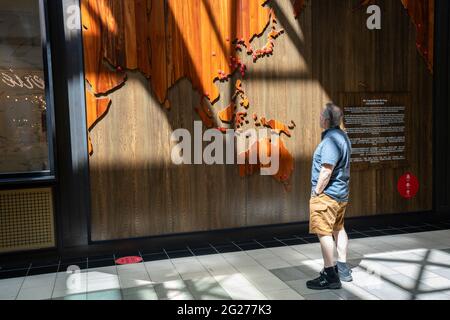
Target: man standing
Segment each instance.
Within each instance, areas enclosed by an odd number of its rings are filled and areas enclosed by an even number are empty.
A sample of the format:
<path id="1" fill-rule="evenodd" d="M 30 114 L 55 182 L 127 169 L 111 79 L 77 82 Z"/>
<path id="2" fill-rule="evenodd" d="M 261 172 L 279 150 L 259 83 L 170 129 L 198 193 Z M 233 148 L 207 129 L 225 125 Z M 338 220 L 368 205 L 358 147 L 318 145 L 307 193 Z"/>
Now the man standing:
<path id="1" fill-rule="evenodd" d="M 346 263 L 348 239 L 344 226 L 344 217 L 349 196 L 351 143 L 346 133 L 340 129 L 343 116 L 342 109 L 329 102 L 321 113 L 320 124 L 323 130 L 322 141 L 317 148 L 314 154 L 312 170 L 312 193 L 310 203 L 310 233 L 318 235 L 324 261 L 324 268 L 318 278 L 307 282 L 307 287 L 316 290 L 341 288 L 341 281 L 352 281 L 351 271 Z M 337 249 L 338 258 L 336 263 L 333 255 Z"/>

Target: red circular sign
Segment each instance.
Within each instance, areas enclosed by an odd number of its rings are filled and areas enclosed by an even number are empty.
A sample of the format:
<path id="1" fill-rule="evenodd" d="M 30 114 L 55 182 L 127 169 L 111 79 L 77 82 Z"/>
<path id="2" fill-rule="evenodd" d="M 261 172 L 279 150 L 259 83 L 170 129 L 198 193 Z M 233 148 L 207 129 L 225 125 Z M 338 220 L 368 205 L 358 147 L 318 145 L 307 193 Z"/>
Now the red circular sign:
<path id="1" fill-rule="evenodd" d="M 408 199 L 415 197 L 419 190 L 419 183 L 418 179 L 414 175 L 410 173 L 407 173 L 400 177 L 397 186 L 398 191 L 403 198 Z"/>
<path id="2" fill-rule="evenodd" d="M 139 263 L 143 261 L 141 257 L 134 256 L 130 256 L 128 257 L 123 257 L 116 260 L 116 264 L 121 265 L 131 264 L 135 264 Z"/>

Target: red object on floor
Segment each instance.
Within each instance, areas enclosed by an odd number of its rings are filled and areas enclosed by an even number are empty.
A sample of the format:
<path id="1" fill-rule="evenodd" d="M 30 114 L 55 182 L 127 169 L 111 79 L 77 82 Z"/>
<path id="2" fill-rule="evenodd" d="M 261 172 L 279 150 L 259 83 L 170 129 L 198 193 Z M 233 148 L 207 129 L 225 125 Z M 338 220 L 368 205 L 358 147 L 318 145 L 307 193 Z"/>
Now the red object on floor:
<path id="1" fill-rule="evenodd" d="M 419 183 L 418 179 L 414 175 L 410 173 L 405 173 L 399 180 L 397 186 L 398 191 L 403 198 L 408 199 L 415 197 L 418 192 L 419 188 Z"/>
<path id="2" fill-rule="evenodd" d="M 123 257 L 116 260 L 116 264 L 122 265 L 131 264 L 135 264 L 139 263 L 143 261 L 141 257 L 134 256 L 130 256 L 128 257 Z"/>

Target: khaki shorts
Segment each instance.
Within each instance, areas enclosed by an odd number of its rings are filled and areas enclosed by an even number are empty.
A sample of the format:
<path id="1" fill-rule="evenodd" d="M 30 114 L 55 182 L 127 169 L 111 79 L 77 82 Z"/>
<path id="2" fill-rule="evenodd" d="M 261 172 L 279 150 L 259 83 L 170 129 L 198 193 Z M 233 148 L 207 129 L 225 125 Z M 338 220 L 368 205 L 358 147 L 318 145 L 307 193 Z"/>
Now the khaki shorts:
<path id="1" fill-rule="evenodd" d="M 325 236 L 330 235 L 335 231 L 341 231 L 344 227 L 344 218 L 347 206 L 347 202 L 339 202 L 323 193 L 320 195 L 310 199 L 310 221 L 309 228 L 311 234 L 316 234 Z"/>

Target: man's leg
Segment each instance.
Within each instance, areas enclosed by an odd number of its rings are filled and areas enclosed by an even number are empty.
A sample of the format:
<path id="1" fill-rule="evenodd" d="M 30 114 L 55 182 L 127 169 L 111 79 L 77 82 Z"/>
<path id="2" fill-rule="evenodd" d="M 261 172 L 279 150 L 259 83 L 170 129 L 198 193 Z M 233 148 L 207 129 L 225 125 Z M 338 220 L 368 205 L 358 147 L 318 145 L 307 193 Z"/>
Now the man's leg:
<path id="1" fill-rule="evenodd" d="M 341 289 L 341 283 L 338 275 L 335 268 L 334 257 L 335 244 L 332 236 L 330 235 L 322 236 L 324 235 L 318 235 L 320 242 L 323 257 L 324 261 L 324 268 L 319 277 L 318 278 L 307 282 L 306 284 L 309 289 L 317 290 L 330 289 Z"/>
<path id="2" fill-rule="evenodd" d="M 306 284 L 309 289 L 317 290 L 330 289 L 341 289 L 341 283 L 335 267 L 334 254 L 335 248 L 335 243 L 332 236 L 336 218 L 334 203 L 329 200 L 326 195 L 322 195 L 311 199 L 310 204 L 310 234 L 317 234 L 319 238 L 324 262 L 324 270 L 321 271 L 318 278 L 306 282 Z"/>
<path id="3" fill-rule="evenodd" d="M 336 242 L 337 251 L 338 255 L 337 260 L 337 267 L 339 276 L 341 280 L 347 282 L 351 282 L 353 279 L 351 274 L 351 270 L 346 263 L 347 261 L 348 239 L 347 233 L 343 227 L 340 231 L 333 232 L 334 238 Z"/>
<path id="4" fill-rule="evenodd" d="M 334 267 L 335 265 L 334 257 L 335 243 L 332 236 L 326 236 L 318 235 L 320 242 L 323 257 L 324 261 L 324 267 L 327 268 Z"/>
<path id="5" fill-rule="evenodd" d="M 346 232 L 345 229 L 341 229 L 343 230 L 333 232 L 334 238 L 336 242 L 336 246 L 338 255 L 338 259 L 336 259 L 340 262 L 345 263 L 347 262 L 348 240 L 348 237 Z"/>

